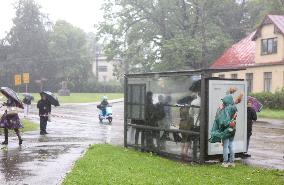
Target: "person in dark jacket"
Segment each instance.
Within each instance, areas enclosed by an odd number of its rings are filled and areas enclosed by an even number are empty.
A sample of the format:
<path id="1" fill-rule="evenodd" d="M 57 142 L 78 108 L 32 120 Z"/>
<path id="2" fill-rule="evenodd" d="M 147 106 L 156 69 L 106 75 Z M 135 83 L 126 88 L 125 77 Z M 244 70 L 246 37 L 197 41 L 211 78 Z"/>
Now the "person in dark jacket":
<path id="1" fill-rule="evenodd" d="M 256 112 L 252 107 L 252 102 L 250 101 L 248 101 L 247 110 L 247 152 L 248 150 L 250 138 L 252 134 L 252 127 L 253 121 L 256 121 L 257 120 L 257 116 Z M 250 155 L 246 153 L 246 157 L 250 157 L 252 155 Z"/>
<path id="2" fill-rule="evenodd" d="M 156 119 L 155 110 L 155 106 L 153 103 L 153 93 L 150 91 L 149 90 L 146 94 L 145 114 L 145 125 L 148 126 L 154 127 L 158 127 L 158 124 Z M 155 131 L 149 130 L 145 130 L 146 142 L 146 151 L 152 152 L 155 151 L 154 141 L 154 137 Z"/>
<path id="3" fill-rule="evenodd" d="M 41 93 L 40 92 L 41 98 L 38 102 L 37 105 L 38 110 L 39 108 L 40 124 L 40 135 L 44 135 L 49 133 L 46 132 L 46 129 L 48 118 L 51 112 L 51 105 L 47 99 L 45 94 Z"/>

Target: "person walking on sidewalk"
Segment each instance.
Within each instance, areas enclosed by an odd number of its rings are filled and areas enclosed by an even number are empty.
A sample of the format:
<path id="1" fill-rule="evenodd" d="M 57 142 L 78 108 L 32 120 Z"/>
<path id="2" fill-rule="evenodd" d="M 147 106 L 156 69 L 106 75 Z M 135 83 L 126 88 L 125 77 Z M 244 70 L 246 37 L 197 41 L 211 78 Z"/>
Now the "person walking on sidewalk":
<path id="1" fill-rule="evenodd" d="M 38 110 L 39 108 L 40 124 L 40 135 L 43 135 L 48 134 L 46 130 L 46 129 L 48 118 L 51 112 L 51 105 L 49 101 L 47 101 L 47 98 L 45 94 L 44 93 L 40 93 L 41 99 L 38 101 L 37 106 Z"/>
<path id="2" fill-rule="evenodd" d="M 4 128 L 4 133 L 5 139 L 2 143 L 2 145 L 7 145 L 8 143 L 8 129 L 14 129 L 15 132 L 18 137 L 19 143 L 19 145 L 21 145 L 23 141 L 21 137 L 19 129 L 22 128 L 23 128 L 23 126 L 19 118 L 18 114 L 16 110 L 16 105 L 13 99 L 9 98 L 8 99 L 3 105 L 7 107 L 6 111 L 5 109 L 5 112 L 1 118 L 0 123 L 0 128 Z"/>

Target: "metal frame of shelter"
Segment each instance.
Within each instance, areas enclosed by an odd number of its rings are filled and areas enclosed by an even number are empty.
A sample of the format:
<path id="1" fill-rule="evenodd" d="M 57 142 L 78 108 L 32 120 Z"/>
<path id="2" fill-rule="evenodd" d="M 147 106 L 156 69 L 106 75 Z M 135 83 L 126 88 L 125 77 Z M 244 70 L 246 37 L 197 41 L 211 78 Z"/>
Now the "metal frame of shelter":
<path id="1" fill-rule="evenodd" d="M 197 136 L 199 136 L 199 160 L 195 162 L 203 163 L 213 157 L 207 155 L 208 132 L 208 100 L 207 102 L 208 94 L 208 83 L 209 79 L 217 79 L 212 77 L 213 73 L 225 72 L 234 71 L 245 70 L 243 69 L 201 69 L 199 70 L 189 70 L 179 71 L 159 72 L 155 72 L 136 74 L 125 74 L 124 77 L 124 147 L 133 147 L 133 145 L 129 144 L 127 139 L 128 135 L 128 131 L 129 127 L 135 127 L 133 128 L 143 129 L 156 130 L 161 131 L 161 130 L 165 131 L 181 133 L 185 133 Z M 128 104 L 127 102 L 129 94 L 128 93 L 128 85 L 129 87 L 128 80 L 130 79 L 137 78 L 137 79 L 141 78 L 152 77 L 169 77 L 188 76 L 192 76 L 195 75 L 201 75 L 201 89 L 200 96 L 201 100 L 200 109 L 200 132 L 194 131 L 183 130 L 177 129 L 162 129 L 155 127 L 148 126 L 142 125 L 138 125 L 132 124 L 127 122 L 128 116 Z M 168 154 L 167 157 L 174 158 L 176 157 L 169 155 Z M 225 79 L 228 80 L 230 79 Z"/>

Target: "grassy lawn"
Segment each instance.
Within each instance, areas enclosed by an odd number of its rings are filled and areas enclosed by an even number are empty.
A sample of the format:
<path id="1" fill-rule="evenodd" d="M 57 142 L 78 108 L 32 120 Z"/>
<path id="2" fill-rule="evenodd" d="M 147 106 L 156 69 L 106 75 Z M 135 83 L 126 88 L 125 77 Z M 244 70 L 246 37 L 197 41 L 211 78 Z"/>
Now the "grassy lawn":
<path id="1" fill-rule="evenodd" d="M 103 96 L 107 96 L 109 100 L 117 99 L 122 98 L 123 98 L 123 94 L 121 93 L 71 93 L 71 95 L 69 96 L 58 96 L 59 102 L 62 103 L 85 103 L 101 101 L 101 99 Z M 39 93 L 30 93 L 34 96 L 35 100 L 32 102 L 37 102 L 40 98 L 40 97 Z"/>
<path id="2" fill-rule="evenodd" d="M 239 185 L 244 184 L 273 185 L 284 184 L 284 171 L 268 170 L 250 167 L 239 164 L 236 165 L 236 168 L 224 168 L 219 165 L 221 164 L 209 165 L 188 165 L 158 157 L 147 153 L 142 153 L 129 149 L 107 145 L 93 145 L 81 159 L 77 161 L 72 171 L 68 174 L 63 183 L 64 185 L 75 184 L 81 185 L 86 184 L 113 184 L 118 185 L 147 184 L 161 184 L 178 185 L 191 184 L 195 185 L 220 184 L 237 184 Z"/>
<path id="3" fill-rule="evenodd" d="M 23 121 L 24 128 L 20 130 L 23 132 L 31 131 L 38 130 L 39 126 L 39 124 L 34 123 L 34 122 L 27 119 L 23 119 L 22 121 Z"/>
<path id="4" fill-rule="evenodd" d="M 20 130 L 23 132 L 38 130 L 39 126 L 39 124 L 34 123 L 34 122 L 27 119 L 23 119 L 22 121 L 23 121 L 24 128 Z M 3 130 L 2 127 L 1 130 Z M 13 133 L 15 132 L 10 132 Z"/>
<path id="5" fill-rule="evenodd" d="M 280 119 L 284 119 L 284 110 L 276 110 L 268 109 L 264 109 L 259 113 L 257 113 L 258 116 L 263 118 L 267 118 Z"/>

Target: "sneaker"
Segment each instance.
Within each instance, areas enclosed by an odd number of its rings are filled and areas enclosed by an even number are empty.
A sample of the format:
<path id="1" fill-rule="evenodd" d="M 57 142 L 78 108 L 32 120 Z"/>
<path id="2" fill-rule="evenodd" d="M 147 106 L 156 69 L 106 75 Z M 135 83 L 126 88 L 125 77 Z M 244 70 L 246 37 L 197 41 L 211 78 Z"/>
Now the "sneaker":
<path id="1" fill-rule="evenodd" d="M 44 134 L 50 134 L 48 132 L 44 131 Z"/>
<path id="2" fill-rule="evenodd" d="M 247 153 L 244 153 L 244 157 L 249 158 L 247 157 L 251 157 L 251 155 Z"/>
<path id="3" fill-rule="evenodd" d="M 46 134 L 42 131 L 41 130 L 40 135 L 44 135 Z"/>
<path id="4" fill-rule="evenodd" d="M 20 139 L 19 141 L 19 145 L 22 145 L 23 139 Z"/>
<path id="5" fill-rule="evenodd" d="M 229 165 L 229 166 L 234 168 L 235 167 L 235 163 L 234 162 L 232 163 L 227 164 Z"/>
<path id="6" fill-rule="evenodd" d="M 230 166 L 228 165 L 230 164 L 226 163 L 223 162 L 221 166 L 225 168 L 228 168 Z"/>

